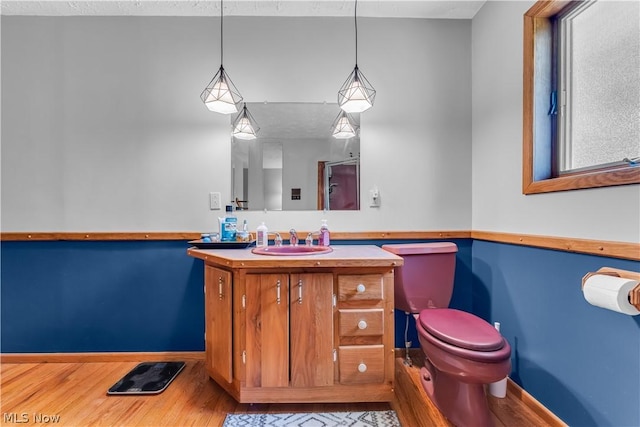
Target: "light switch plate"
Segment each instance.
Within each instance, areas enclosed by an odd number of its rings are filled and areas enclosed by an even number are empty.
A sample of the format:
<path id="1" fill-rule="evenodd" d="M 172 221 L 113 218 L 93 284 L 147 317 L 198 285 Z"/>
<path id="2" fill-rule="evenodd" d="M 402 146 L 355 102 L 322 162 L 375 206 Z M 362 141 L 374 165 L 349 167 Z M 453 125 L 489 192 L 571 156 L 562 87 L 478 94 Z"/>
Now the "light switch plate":
<path id="1" fill-rule="evenodd" d="M 221 193 L 219 192 L 211 192 L 210 195 L 210 209 L 213 210 L 220 210 L 221 208 Z"/>
<path id="2" fill-rule="evenodd" d="M 369 206 L 372 207 L 379 207 L 380 205 L 380 196 L 379 192 L 377 188 L 373 188 L 369 190 Z"/>

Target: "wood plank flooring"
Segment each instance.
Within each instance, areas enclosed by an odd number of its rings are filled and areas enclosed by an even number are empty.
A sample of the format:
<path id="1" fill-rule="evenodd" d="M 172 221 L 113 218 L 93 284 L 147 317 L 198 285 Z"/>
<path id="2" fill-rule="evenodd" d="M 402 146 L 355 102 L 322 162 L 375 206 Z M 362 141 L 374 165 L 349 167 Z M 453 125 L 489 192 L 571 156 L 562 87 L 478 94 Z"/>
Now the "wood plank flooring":
<path id="1" fill-rule="evenodd" d="M 450 426 L 433 406 L 427 410 L 415 410 L 430 405 L 431 401 L 417 402 L 421 390 L 416 387 L 418 367 L 405 369 L 398 358 L 397 369 L 403 372 L 397 372 L 397 401 L 390 403 L 309 404 L 239 404 L 205 374 L 204 361 L 188 361 L 183 371 L 162 394 L 147 396 L 106 396 L 107 389 L 139 363 L 137 362 L 47 363 L 3 363 L 0 368 L 1 382 L 0 387 L 1 411 L 0 426 L 16 425 L 107 426 L 222 426 L 227 413 L 270 412 L 358 411 L 395 409 L 404 427 Z M 494 399 L 491 405 L 497 421 L 495 426 L 546 426 L 543 420 L 530 410 L 523 409 L 516 400 Z"/>

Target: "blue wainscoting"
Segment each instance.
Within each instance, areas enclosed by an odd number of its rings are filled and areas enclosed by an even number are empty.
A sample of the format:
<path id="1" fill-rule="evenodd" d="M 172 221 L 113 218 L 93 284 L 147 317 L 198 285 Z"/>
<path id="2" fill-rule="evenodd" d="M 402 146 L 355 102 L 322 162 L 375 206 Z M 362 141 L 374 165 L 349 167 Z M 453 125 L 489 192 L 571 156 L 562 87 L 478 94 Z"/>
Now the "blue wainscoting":
<path id="1" fill-rule="evenodd" d="M 572 426 L 640 426 L 640 316 L 629 316 L 593 306 L 586 302 L 581 291 L 581 279 L 588 271 L 595 271 L 604 266 L 640 272 L 639 262 L 483 241 L 473 241 L 473 311 L 483 318 L 501 322 L 501 331 L 511 344 L 513 368 L 511 378 L 567 423 Z"/>
<path id="2" fill-rule="evenodd" d="M 2 324 L 1 351 L 5 353 L 155 351 L 204 351 L 204 333 L 203 262 L 186 255 L 187 242 L 176 241 L 47 241 L 43 242 L 1 242 L 1 319 Z M 456 272 L 456 282 L 452 305 L 463 310 L 472 309 L 471 239 L 456 239 L 459 248 Z M 396 347 L 403 347 L 404 313 L 397 312 Z M 416 241 L 377 240 L 373 241 L 334 241 L 333 244 L 366 244 L 407 243 Z M 411 323 L 412 340 L 416 346 L 415 324 Z"/>
<path id="3" fill-rule="evenodd" d="M 156 351 L 193 351 L 204 350 L 204 325 L 203 264 L 186 255 L 187 243 L 178 241 L 126 242 L 53 241 L 49 242 L 1 242 L 1 350 L 6 353 Z"/>

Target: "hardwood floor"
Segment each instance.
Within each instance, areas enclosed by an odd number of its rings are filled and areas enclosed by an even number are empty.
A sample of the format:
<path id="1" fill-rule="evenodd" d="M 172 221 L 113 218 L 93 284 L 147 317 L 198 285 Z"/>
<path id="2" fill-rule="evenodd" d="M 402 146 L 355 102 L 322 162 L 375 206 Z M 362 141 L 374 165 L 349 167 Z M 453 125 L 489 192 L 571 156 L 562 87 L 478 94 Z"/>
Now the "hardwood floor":
<path id="1" fill-rule="evenodd" d="M 405 369 L 398 358 L 397 369 L 397 401 L 390 403 L 316 404 L 239 404 L 206 375 L 203 361 L 188 361 L 183 371 L 162 394 L 147 396 L 108 396 L 105 391 L 139 362 L 43 363 L 3 363 L 0 369 L 1 381 L 0 393 L 2 418 L 0 425 L 20 425 L 108 426 L 222 426 L 226 413 L 268 412 L 358 411 L 395 409 L 404 427 L 441 426 L 450 425 L 429 402 L 421 402 L 420 391 L 413 382 L 417 379 L 417 368 Z M 530 410 L 521 408 L 516 400 L 508 398 L 494 400 L 491 405 L 497 421 L 495 426 L 546 426 L 545 421 Z"/>

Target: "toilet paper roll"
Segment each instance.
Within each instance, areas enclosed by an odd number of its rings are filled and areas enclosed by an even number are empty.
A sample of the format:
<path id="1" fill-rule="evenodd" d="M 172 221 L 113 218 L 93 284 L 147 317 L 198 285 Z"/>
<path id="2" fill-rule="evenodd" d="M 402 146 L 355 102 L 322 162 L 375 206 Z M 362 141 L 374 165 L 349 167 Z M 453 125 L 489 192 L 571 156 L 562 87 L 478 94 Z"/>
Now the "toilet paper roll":
<path id="1" fill-rule="evenodd" d="M 586 300 L 592 305 L 629 315 L 639 315 L 640 311 L 630 304 L 629 299 L 629 292 L 640 282 L 630 279 L 599 274 L 594 274 L 585 281 L 583 288 L 583 293 Z"/>

